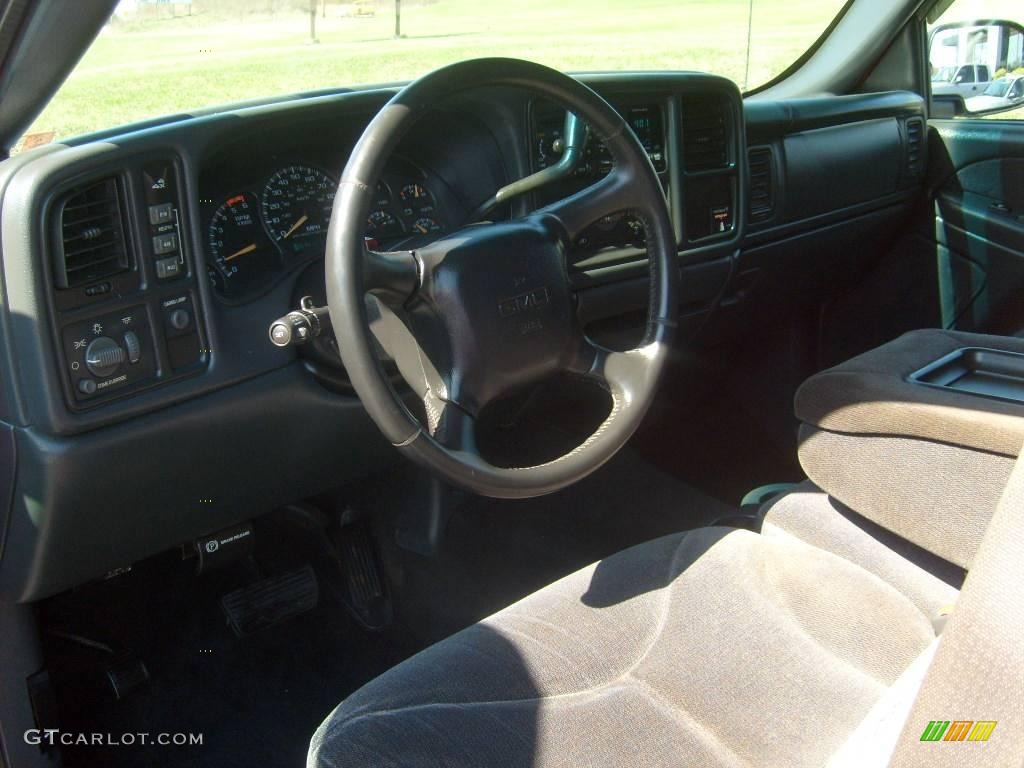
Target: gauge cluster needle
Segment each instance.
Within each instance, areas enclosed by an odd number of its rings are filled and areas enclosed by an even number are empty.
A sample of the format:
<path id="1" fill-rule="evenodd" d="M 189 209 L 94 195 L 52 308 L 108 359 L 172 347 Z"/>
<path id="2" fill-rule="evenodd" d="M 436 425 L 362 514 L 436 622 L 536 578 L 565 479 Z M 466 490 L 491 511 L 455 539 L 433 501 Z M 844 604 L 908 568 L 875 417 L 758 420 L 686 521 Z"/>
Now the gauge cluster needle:
<path id="1" fill-rule="evenodd" d="M 296 231 L 296 230 L 307 222 L 309 218 L 308 215 L 303 215 L 283 234 L 282 239 L 286 239 Z"/>
<path id="2" fill-rule="evenodd" d="M 230 255 L 223 258 L 225 262 L 247 254 L 252 252 L 257 249 L 257 244 L 251 244 L 244 247 Z"/>

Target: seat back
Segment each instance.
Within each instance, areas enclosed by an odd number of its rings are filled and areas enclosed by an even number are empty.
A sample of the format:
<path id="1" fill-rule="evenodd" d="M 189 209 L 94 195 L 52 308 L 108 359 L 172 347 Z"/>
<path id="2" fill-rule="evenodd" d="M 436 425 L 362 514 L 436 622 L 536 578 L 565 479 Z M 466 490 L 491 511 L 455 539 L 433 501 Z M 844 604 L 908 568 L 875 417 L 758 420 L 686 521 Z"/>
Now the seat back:
<path id="1" fill-rule="evenodd" d="M 827 768 L 991 768 L 1024 766 L 1024 550 L 1024 453 L 1021 453 L 950 618 L 940 636 L 930 644 L 886 692 L 827 764 Z"/>
<path id="2" fill-rule="evenodd" d="M 1017 463 L 997 510 L 987 530 L 950 619 L 939 640 L 937 651 L 908 717 L 890 764 L 891 768 L 991 767 L 1024 765 L 1024 453 Z"/>

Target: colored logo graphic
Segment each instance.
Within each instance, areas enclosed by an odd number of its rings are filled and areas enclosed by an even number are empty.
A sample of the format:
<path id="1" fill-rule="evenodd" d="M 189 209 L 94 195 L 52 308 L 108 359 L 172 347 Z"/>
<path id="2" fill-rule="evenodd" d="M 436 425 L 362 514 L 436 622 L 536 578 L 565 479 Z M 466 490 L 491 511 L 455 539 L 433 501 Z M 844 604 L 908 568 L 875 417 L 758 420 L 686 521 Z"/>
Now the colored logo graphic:
<path id="1" fill-rule="evenodd" d="M 944 741 L 958 742 L 967 741 L 987 741 L 992 732 L 997 724 L 997 721 L 930 721 L 919 741 L 927 741 L 931 742 Z"/>

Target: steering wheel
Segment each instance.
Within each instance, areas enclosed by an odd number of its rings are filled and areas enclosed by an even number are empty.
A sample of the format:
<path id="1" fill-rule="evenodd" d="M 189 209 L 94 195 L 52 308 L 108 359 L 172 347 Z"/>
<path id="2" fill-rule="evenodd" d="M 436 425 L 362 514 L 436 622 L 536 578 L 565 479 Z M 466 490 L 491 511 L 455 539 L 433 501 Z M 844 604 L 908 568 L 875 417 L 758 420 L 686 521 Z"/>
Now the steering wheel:
<path id="1" fill-rule="evenodd" d="M 596 93 L 573 78 L 538 64 L 514 59 L 492 58 L 464 61 L 437 70 L 403 88 L 374 116 L 348 159 L 333 206 L 326 253 L 326 282 L 329 312 L 343 362 L 356 393 L 385 437 L 401 451 L 453 484 L 482 495 L 503 498 L 531 497 L 556 491 L 587 476 L 614 455 L 635 431 L 651 402 L 668 353 L 676 319 L 677 269 L 675 240 L 660 182 L 643 148 L 617 112 Z M 497 86 L 514 87 L 543 95 L 585 120 L 612 155 L 612 172 L 588 188 L 524 217 L 505 222 L 470 225 L 413 250 L 384 252 L 368 249 L 363 231 L 384 165 L 399 141 L 427 110 L 460 91 Z M 605 349 L 587 338 L 576 315 L 575 297 L 569 283 L 566 252 L 577 235 L 600 217 L 625 210 L 645 226 L 651 285 L 646 336 L 639 347 L 622 353 Z M 557 459 L 535 466 L 503 469 L 488 462 L 478 451 L 474 432 L 480 411 L 499 396 L 560 371 L 597 380 L 609 391 L 613 402 L 609 415 L 584 443 Z M 423 401 L 427 425 L 422 425 L 388 381 L 379 361 L 378 345 L 394 358 L 407 383 Z"/>

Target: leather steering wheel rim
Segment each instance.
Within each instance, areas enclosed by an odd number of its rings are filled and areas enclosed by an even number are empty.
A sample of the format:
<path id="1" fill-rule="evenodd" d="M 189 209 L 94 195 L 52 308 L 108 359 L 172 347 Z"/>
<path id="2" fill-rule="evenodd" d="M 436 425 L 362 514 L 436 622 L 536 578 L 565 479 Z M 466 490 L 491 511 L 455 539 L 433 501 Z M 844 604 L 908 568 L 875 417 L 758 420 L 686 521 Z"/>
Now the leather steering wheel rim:
<path id="1" fill-rule="evenodd" d="M 553 492 L 584 478 L 611 458 L 636 430 L 652 400 L 669 351 L 677 315 L 677 249 L 662 187 L 646 153 L 615 109 L 584 84 L 551 68 L 515 59 L 493 58 L 463 61 L 437 70 L 403 88 L 374 116 L 350 155 L 334 202 L 326 251 L 326 282 L 329 311 L 344 366 L 366 410 L 388 440 L 407 455 L 451 483 L 481 495 L 503 498 L 524 498 Z M 438 246 L 384 254 L 367 250 L 363 230 L 384 165 L 403 136 L 426 111 L 452 95 L 474 88 L 514 87 L 538 94 L 575 113 L 610 150 L 615 165 L 606 177 L 578 193 L 513 222 L 472 226 L 440 238 Z M 579 447 L 552 461 L 531 467 L 505 468 L 489 464 L 474 448 L 475 411 L 494 391 L 531 373 L 558 369 L 596 379 L 610 391 L 613 406 L 606 420 Z M 576 316 L 565 256 L 573 237 L 601 216 L 621 211 L 637 216 L 645 226 L 651 285 L 647 329 L 642 345 L 625 353 L 606 350 L 586 338 Z M 380 329 L 388 326 L 374 310 L 375 301 L 399 311 L 411 301 L 431 311 L 417 311 L 417 318 L 437 315 L 444 328 L 437 333 L 439 357 L 456 361 L 424 379 L 432 428 L 424 428 L 389 383 L 379 360 Z M 491 362 L 457 370 L 459 361 L 479 358 Z M 451 321 L 443 314 L 471 314 L 475 316 Z M 418 365 L 432 364 L 420 350 Z M 489 371 L 502 381 L 492 387 Z"/>

